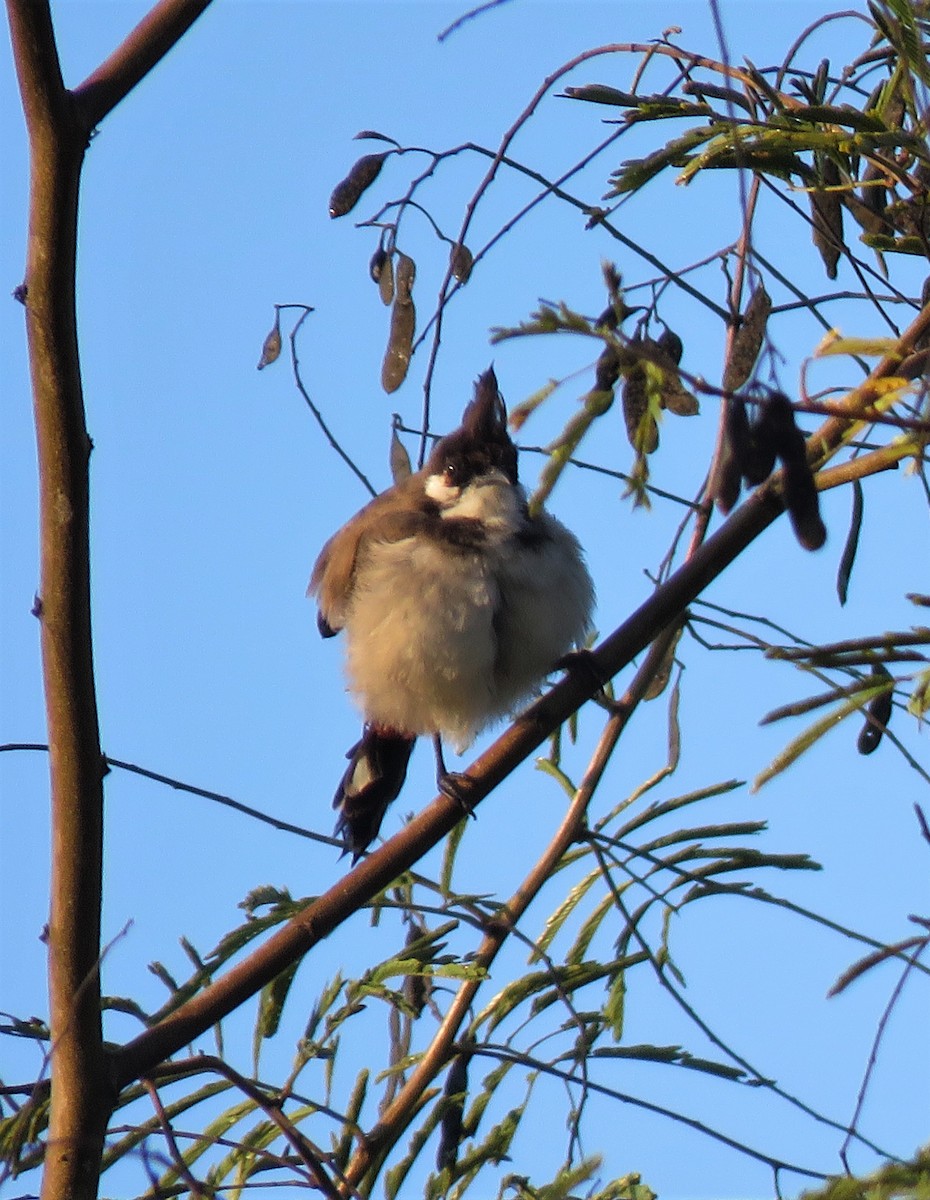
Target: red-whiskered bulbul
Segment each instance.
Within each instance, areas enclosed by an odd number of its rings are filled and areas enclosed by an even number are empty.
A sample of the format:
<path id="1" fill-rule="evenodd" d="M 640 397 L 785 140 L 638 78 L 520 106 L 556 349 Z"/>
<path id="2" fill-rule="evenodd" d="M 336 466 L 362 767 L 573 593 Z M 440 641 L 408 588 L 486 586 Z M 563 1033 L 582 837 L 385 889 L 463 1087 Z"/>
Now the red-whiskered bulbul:
<path id="1" fill-rule="evenodd" d="M 336 792 L 337 834 L 346 838 L 356 860 L 377 834 L 385 811 L 401 790 L 415 738 L 431 734 L 436 742 L 442 788 L 444 775 L 439 739 L 447 739 L 460 754 L 483 727 L 515 710 L 583 639 L 590 622 L 595 592 L 577 540 L 565 526 L 543 510 L 531 515 L 517 473 L 517 450 L 507 431 L 507 416 L 493 368 L 481 375 L 460 427 L 437 442 L 424 467 L 374 498 L 325 544 L 313 568 L 309 591 L 318 598 L 318 626 L 324 638 L 345 632 L 347 685 L 365 719 L 362 739 L 348 752 L 349 764 Z"/>

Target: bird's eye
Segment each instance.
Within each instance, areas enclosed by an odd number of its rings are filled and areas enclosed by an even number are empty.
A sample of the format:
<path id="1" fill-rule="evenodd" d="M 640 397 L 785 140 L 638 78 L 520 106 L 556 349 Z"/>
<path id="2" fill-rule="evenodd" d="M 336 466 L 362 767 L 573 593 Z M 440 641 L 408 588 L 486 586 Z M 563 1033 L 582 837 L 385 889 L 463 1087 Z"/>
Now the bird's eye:
<path id="1" fill-rule="evenodd" d="M 457 486 L 459 475 L 459 469 L 457 464 L 453 462 L 447 462 L 445 466 L 443 475 L 444 481 L 447 486 Z"/>

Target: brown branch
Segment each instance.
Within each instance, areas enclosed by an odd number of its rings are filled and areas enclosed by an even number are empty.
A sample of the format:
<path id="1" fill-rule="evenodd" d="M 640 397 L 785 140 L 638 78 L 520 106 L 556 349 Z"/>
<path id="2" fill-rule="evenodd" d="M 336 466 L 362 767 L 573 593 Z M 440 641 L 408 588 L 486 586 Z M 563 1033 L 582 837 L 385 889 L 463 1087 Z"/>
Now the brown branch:
<path id="1" fill-rule="evenodd" d="M 50 1124 L 42 1196 L 48 1200 L 92 1200 L 96 1196 L 104 1132 L 116 1096 L 102 1042 L 99 969 L 102 872 L 104 762 L 100 747 L 91 635 L 89 527 L 89 461 L 91 445 L 86 426 L 77 339 L 75 288 L 79 181 L 89 130 L 160 58 L 206 4 L 192 0 L 163 0 L 98 74 L 79 100 L 64 87 L 48 0 L 6 0 L 11 39 L 30 146 L 30 207 L 24 298 L 35 416 L 39 482 L 40 594 L 41 645 L 48 729 L 52 828 L 52 866 L 48 947 L 52 1052 Z"/>
<path id="2" fill-rule="evenodd" d="M 478 967 L 488 972 L 504 943 L 572 844 L 581 835 L 588 806 L 619 739 L 635 710 L 660 670 L 677 631 L 677 625 L 668 629 L 654 641 L 647 656 L 626 693 L 614 706 L 581 784 L 549 845 L 510 899 L 496 915 L 472 961 Z M 428 1048 L 394 1100 L 381 1115 L 378 1123 L 360 1144 L 344 1173 L 350 1185 L 361 1186 L 366 1175 L 372 1175 L 415 1116 L 422 1094 L 452 1055 L 454 1043 L 484 977 L 464 981 L 458 990 Z"/>
<path id="3" fill-rule="evenodd" d="M 157 64 L 174 46 L 209 5 L 212 0 L 160 0 L 106 60 L 74 91 L 73 96 L 89 133 Z"/>
<path id="4" fill-rule="evenodd" d="M 435 845 L 461 820 L 460 804 L 440 795 L 405 827 L 267 940 L 260 948 L 154 1026 L 115 1053 L 114 1068 L 118 1084 L 123 1087 L 195 1039 L 263 987 L 329 934 Z M 604 677 L 613 677 L 675 620 L 687 605 L 779 515 L 782 503 L 770 489 L 761 488 L 669 580 L 592 654 L 598 671 Z M 466 772 L 472 781 L 468 800 L 475 807 L 598 689 L 590 673 L 578 671 L 567 676 L 525 712 Z"/>
<path id="5" fill-rule="evenodd" d="M 91 647 L 88 517 L 88 465 L 90 446 L 85 424 L 76 332 L 75 272 L 78 189 L 85 142 L 64 87 L 47 4 L 8 0 L 11 35 L 31 150 L 29 233 L 26 269 L 26 320 L 35 414 L 39 478 L 41 644 L 48 728 L 52 823 L 52 868 L 48 947 L 51 1031 L 53 1036 L 52 1099 L 43 1197 L 95 1197 L 104 1132 L 114 1097 L 108 1084 L 102 1042 L 98 967 L 102 878 L 103 778 Z"/>
<path id="6" fill-rule="evenodd" d="M 140 1036 L 115 1052 L 113 1064 L 118 1084 L 123 1087 L 203 1034 L 333 931 L 438 843 L 462 817 L 459 803 L 440 795 L 405 827 L 267 940 L 262 947 Z M 782 513 L 780 473 L 755 491 L 637 611 L 591 653 L 602 678 L 613 678 L 668 626 Z M 599 688 L 587 671 L 570 673 L 519 717 L 466 771 L 472 782 L 468 802 L 475 807 Z M 893 374 L 901 353 L 885 356 L 842 404 L 849 421 L 832 418 L 808 441 L 812 459 L 824 462 L 841 444 L 849 424 L 872 404 L 876 382 Z M 905 352 L 930 325 L 929 306 L 901 337 L 897 350 Z"/>

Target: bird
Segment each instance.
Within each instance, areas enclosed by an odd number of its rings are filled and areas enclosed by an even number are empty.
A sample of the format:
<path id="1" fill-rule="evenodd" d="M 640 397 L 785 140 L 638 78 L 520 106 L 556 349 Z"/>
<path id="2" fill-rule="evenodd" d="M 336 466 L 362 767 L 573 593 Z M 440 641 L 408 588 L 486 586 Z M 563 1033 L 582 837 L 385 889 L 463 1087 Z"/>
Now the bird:
<path id="1" fill-rule="evenodd" d="M 357 861 L 377 835 L 387 808 L 400 792 L 416 739 L 428 736 L 435 742 L 439 789 L 463 802 L 462 776 L 446 770 L 441 748 L 444 740 L 461 755 L 481 730 L 511 713 L 537 693 L 546 678 L 581 647 L 590 628 L 595 594 L 580 544 L 572 532 L 544 509 L 532 510 L 518 478 L 518 451 L 508 432 L 506 407 L 492 366 L 480 375 L 459 427 L 436 442 L 424 466 L 376 496 L 325 543 L 313 567 L 308 592 L 317 599 L 317 625 L 323 638 L 344 634 L 346 684 L 364 720 L 361 738 L 346 754 L 349 761 L 332 802 L 338 813 L 336 832 Z"/>

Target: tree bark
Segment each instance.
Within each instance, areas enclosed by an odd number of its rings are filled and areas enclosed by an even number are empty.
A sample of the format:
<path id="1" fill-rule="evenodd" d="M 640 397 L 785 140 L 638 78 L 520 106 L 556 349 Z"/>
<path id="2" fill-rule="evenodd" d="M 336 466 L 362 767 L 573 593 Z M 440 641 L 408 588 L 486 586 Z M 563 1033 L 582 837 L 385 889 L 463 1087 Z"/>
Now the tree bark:
<path id="1" fill-rule="evenodd" d="M 90 589 L 89 470 L 91 443 L 86 426 L 78 347 L 75 288 L 79 186 L 85 150 L 92 128 L 168 50 L 206 6 L 209 0 L 162 0 L 76 95 L 64 86 L 48 0 L 6 0 L 11 36 L 30 148 L 30 201 L 27 258 L 23 292 L 35 418 L 39 480 L 40 581 L 35 613 L 39 617 L 48 732 L 52 831 L 52 868 L 48 941 L 51 1101 L 42 1200 L 93 1200 L 97 1193 L 103 1138 L 117 1093 L 102 1037 L 99 966 L 101 925 L 104 761 L 101 750 L 93 666 Z"/>

